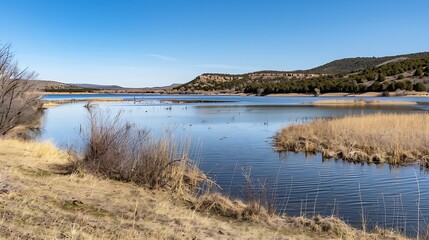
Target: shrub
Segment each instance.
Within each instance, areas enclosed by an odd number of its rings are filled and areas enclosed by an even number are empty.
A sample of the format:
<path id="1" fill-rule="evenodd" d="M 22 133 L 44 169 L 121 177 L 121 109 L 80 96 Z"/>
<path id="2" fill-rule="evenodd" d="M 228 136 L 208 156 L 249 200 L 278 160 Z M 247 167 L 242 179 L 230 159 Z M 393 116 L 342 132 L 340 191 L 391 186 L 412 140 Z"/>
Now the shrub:
<path id="1" fill-rule="evenodd" d="M 399 81 L 394 83 L 395 90 L 402 89 L 400 90 L 405 90 L 406 86 L 404 81 Z"/>
<path id="2" fill-rule="evenodd" d="M 423 75 L 423 72 L 421 68 L 417 68 L 414 74 L 414 76 L 418 76 L 419 77 Z"/>
<path id="3" fill-rule="evenodd" d="M 366 79 L 370 81 L 376 80 L 377 78 L 377 74 L 373 72 L 369 72 L 371 73 L 367 73 L 365 76 Z"/>
<path id="4" fill-rule="evenodd" d="M 372 83 L 372 85 L 367 89 L 370 91 L 378 92 L 382 90 L 382 85 L 378 82 L 376 81 Z"/>
<path id="5" fill-rule="evenodd" d="M 424 83 L 420 82 L 418 84 L 417 82 L 414 86 L 413 84 L 413 89 L 416 91 L 422 92 L 427 90 L 426 85 Z"/>
<path id="6" fill-rule="evenodd" d="M 404 88 L 405 86 L 404 90 L 410 91 L 413 90 L 413 83 L 411 81 L 407 80 L 406 82 L 405 80 L 404 86 L 405 84 Z"/>
<path id="7" fill-rule="evenodd" d="M 382 82 L 386 80 L 386 76 L 382 73 L 380 73 L 377 80 L 380 82 Z"/>
<path id="8" fill-rule="evenodd" d="M 113 117 L 96 112 L 97 113 L 90 112 L 89 128 L 85 133 L 83 137 L 84 140 L 83 159 L 78 163 L 80 168 L 100 176 L 116 180 L 128 182 L 133 182 L 139 185 L 143 185 L 153 188 L 165 188 L 181 192 L 191 190 L 198 189 L 202 184 L 211 183 L 208 179 L 187 156 L 185 143 L 181 148 L 169 137 L 157 138 L 150 137 L 148 130 L 136 128 L 137 127 L 122 120 L 120 113 Z"/>
<path id="9" fill-rule="evenodd" d="M 395 83 L 396 82 L 392 82 L 388 84 L 386 88 L 387 91 L 395 91 L 396 90 Z"/>

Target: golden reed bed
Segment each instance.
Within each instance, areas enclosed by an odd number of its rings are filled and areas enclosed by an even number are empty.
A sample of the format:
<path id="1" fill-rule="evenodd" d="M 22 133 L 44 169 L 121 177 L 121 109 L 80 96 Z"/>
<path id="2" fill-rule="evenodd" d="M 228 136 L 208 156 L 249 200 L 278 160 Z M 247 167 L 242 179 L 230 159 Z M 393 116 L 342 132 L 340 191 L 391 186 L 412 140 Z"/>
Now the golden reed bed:
<path id="1" fill-rule="evenodd" d="M 342 118 L 327 120 L 317 120 L 307 124 L 289 126 L 281 130 L 275 137 L 275 145 L 279 151 L 312 152 L 321 152 L 324 158 L 342 158 L 346 160 L 364 162 L 387 162 L 395 164 L 403 164 L 411 162 L 419 161 L 429 168 L 429 114 L 416 113 L 414 114 L 379 114 L 369 115 L 347 116 Z"/>

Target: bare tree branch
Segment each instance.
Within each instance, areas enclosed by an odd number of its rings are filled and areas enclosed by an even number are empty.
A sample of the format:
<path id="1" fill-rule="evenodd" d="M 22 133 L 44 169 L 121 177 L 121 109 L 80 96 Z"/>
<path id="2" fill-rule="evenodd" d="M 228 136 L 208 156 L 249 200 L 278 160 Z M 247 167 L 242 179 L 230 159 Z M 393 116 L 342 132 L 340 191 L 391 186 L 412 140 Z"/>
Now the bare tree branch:
<path id="1" fill-rule="evenodd" d="M 34 90 L 32 82 L 36 76 L 35 72 L 31 72 L 26 69 L 20 70 L 16 62 L 12 53 L 10 44 L 0 45 L 0 137 L 7 135 L 10 131 L 18 126 L 31 126 L 40 119 L 41 107 L 41 101 L 40 96 L 33 91 Z"/>

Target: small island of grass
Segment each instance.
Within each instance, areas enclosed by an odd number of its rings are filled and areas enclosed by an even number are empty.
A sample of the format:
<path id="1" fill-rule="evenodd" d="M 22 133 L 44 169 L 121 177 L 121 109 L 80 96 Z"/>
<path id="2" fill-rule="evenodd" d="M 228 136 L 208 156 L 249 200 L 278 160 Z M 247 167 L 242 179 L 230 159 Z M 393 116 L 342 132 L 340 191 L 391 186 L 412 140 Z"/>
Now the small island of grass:
<path id="1" fill-rule="evenodd" d="M 429 115 L 417 113 L 415 114 L 380 114 L 351 116 L 335 119 L 316 120 L 308 124 L 292 125 L 281 130 L 275 137 L 275 144 L 278 151 L 288 151 L 314 153 L 321 152 L 324 158 L 342 158 L 349 161 L 382 163 L 386 162 L 394 164 L 403 164 L 420 161 L 422 165 L 429 167 Z"/>

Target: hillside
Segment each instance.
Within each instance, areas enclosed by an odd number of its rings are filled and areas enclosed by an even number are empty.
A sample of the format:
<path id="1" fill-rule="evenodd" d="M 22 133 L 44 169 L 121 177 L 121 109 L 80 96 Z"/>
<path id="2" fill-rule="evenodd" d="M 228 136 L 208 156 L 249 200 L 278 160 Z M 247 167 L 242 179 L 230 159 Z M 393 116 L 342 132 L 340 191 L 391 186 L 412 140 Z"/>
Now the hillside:
<path id="1" fill-rule="evenodd" d="M 79 92 L 102 93 L 150 93 L 161 94 L 170 93 L 172 89 L 174 89 L 182 84 L 172 84 L 167 86 L 153 87 L 131 88 L 124 87 L 116 85 L 102 85 L 98 84 L 78 83 L 70 83 L 68 84 L 55 81 L 37 80 L 32 80 L 31 83 L 33 86 L 34 90 L 39 91 L 51 93 L 60 93 Z"/>
<path id="2" fill-rule="evenodd" d="M 60 82 L 47 80 L 31 80 L 29 83 L 32 85 L 33 89 L 37 91 L 52 90 L 74 89 L 80 89 L 80 87 Z"/>
<path id="3" fill-rule="evenodd" d="M 68 85 L 74 86 L 79 88 L 94 89 L 110 89 L 108 90 L 122 89 L 122 87 L 117 85 L 99 85 L 95 84 L 77 83 L 72 83 Z"/>
<path id="4" fill-rule="evenodd" d="M 413 54 L 378 58 L 354 58 L 338 60 L 316 68 L 305 71 L 284 72 L 280 71 L 263 71 L 251 73 L 235 75 L 223 74 L 203 74 L 197 77 L 193 80 L 174 89 L 178 93 L 216 93 L 237 94 L 241 93 L 263 95 L 274 93 L 296 93 L 313 94 L 339 92 L 354 93 L 395 91 L 399 90 L 404 91 L 426 91 L 429 87 L 429 53 L 417 53 Z M 365 65 L 364 69 L 358 70 Z M 334 74 L 331 72 L 338 72 Z"/>
<path id="5" fill-rule="evenodd" d="M 381 92 L 401 90 L 406 91 L 426 91 L 429 87 L 429 71 L 428 66 L 429 52 L 418 53 L 381 57 L 361 57 L 340 59 L 309 70 L 289 71 L 277 71 L 269 70 L 240 74 L 204 73 L 187 83 L 183 84 L 173 84 L 169 86 L 148 88 L 126 88 L 115 85 L 100 85 L 83 83 L 79 84 L 68 84 L 52 81 L 33 81 L 36 90 L 50 92 L 88 92 L 111 93 L 123 93 L 190 94 L 253 94 L 260 95 L 286 93 L 298 93 L 303 94 L 343 92 L 348 93 Z M 421 74 L 416 74 L 417 69 Z"/>
<path id="6" fill-rule="evenodd" d="M 335 74 L 335 73 L 356 71 L 371 67 L 375 67 L 387 62 L 391 62 L 391 61 L 396 59 L 401 60 L 405 60 L 409 58 L 416 58 L 427 57 L 429 56 L 429 52 L 422 52 L 418 53 L 399 55 L 394 56 L 376 57 L 366 57 L 346 58 L 333 61 L 315 68 L 306 71 L 308 72 L 315 73 Z"/>

